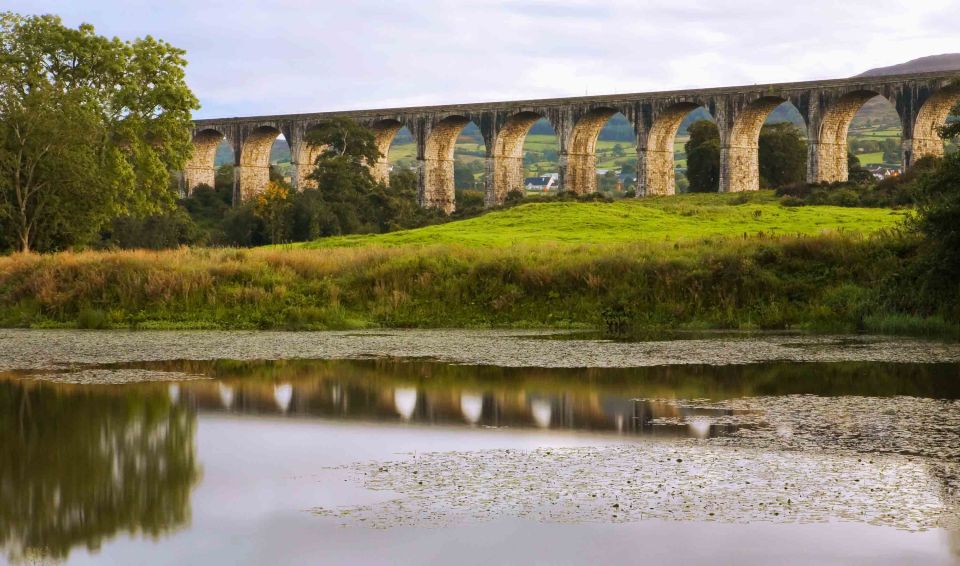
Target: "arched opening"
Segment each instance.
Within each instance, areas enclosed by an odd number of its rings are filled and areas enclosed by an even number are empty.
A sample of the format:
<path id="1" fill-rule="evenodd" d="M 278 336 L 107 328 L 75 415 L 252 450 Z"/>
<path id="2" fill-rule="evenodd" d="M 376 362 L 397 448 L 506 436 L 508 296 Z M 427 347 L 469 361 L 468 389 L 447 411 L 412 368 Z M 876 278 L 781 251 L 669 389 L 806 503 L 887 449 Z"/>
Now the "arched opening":
<path id="1" fill-rule="evenodd" d="M 758 160 L 760 187 L 765 188 L 776 188 L 805 181 L 807 176 L 808 147 L 806 129 L 806 122 L 802 115 L 792 102 L 785 101 L 771 111 L 761 128 L 758 143 Z"/>
<path id="2" fill-rule="evenodd" d="M 688 192 L 690 185 L 687 174 L 687 159 L 686 144 L 690 140 L 689 129 L 693 124 L 703 121 L 714 122 L 713 118 L 705 108 L 691 102 L 682 102 L 667 108 L 657 115 L 652 124 L 647 141 L 645 171 L 642 172 L 642 181 L 638 186 L 640 194 L 654 196 L 675 194 L 677 192 Z M 708 183 L 715 191 L 717 183 Z M 715 151 L 719 153 L 719 141 L 717 141 Z"/>
<path id="3" fill-rule="evenodd" d="M 538 187 L 540 177 L 528 179 L 526 175 L 529 155 L 531 165 L 537 166 L 543 156 L 527 149 L 527 139 L 532 128 L 539 123 L 544 123 L 552 134 L 553 129 L 546 120 L 536 113 L 530 112 L 521 112 L 509 118 L 498 133 L 493 153 L 494 161 L 493 181 L 490 185 L 490 193 L 486 194 L 485 205 L 490 206 L 502 204 L 511 192 L 525 194 L 528 184 L 533 184 L 536 180 Z"/>
<path id="4" fill-rule="evenodd" d="M 461 210 L 468 209 L 478 209 L 484 207 L 487 201 L 487 168 L 486 161 L 487 153 L 485 143 L 479 127 L 472 121 L 465 125 L 457 137 L 454 152 L 454 178 L 456 207 Z"/>
<path id="5" fill-rule="evenodd" d="M 924 157 L 939 157 L 945 154 L 946 143 L 939 136 L 939 129 L 946 124 L 951 113 L 960 101 L 960 85 L 953 85 L 943 88 L 932 95 L 924 103 L 919 110 L 913 132 L 911 152 L 907 160 L 907 166 Z M 956 146 L 951 144 L 950 149 L 956 151 Z"/>
<path id="6" fill-rule="evenodd" d="M 295 167 L 292 157 L 292 148 L 282 133 L 274 141 L 271 147 L 269 160 L 271 179 L 280 181 L 289 186 L 294 186 L 296 179 Z"/>
<path id="7" fill-rule="evenodd" d="M 872 91 L 854 91 L 841 97 L 824 112 L 819 129 L 817 142 L 810 170 L 809 180 L 813 182 L 843 182 L 849 179 L 849 154 L 854 155 L 861 166 L 866 167 L 877 177 L 898 174 L 902 165 L 902 129 L 900 117 L 892 104 L 885 98 Z"/>
<path id="8" fill-rule="evenodd" d="M 421 205 L 427 207 L 439 208 L 450 214 L 455 209 L 456 193 L 473 198 L 467 191 L 475 192 L 479 182 L 482 187 L 486 153 L 479 130 L 470 120 L 462 116 L 449 116 L 433 125 L 425 145 L 423 171 L 424 184 Z"/>
<path id="9" fill-rule="evenodd" d="M 621 198 L 627 193 L 635 194 L 638 183 L 636 140 L 636 134 L 632 124 L 622 113 L 616 112 L 604 125 L 599 132 L 597 140 L 597 191 L 614 198 Z"/>
<path id="10" fill-rule="evenodd" d="M 417 162 L 417 146 L 416 141 L 411 132 L 406 126 L 402 126 L 395 134 L 386 153 L 389 164 L 393 171 L 402 170 L 416 170 Z"/>
<path id="11" fill-rule="evenodd" d="M 372 130 L 374 132 L 376 144 L 381 156 L 371 170 L 373 177 L 379 182 L 389 185 L 391 168 L 389 156 L 392 144 L 399 131 L 404 128 L 400 122 L 395 120 L 383 120 L 373 125 Z"/>
<path id="12" fill-rule="evenodd" d="M 567 153 L 567 166 L 563 181 L 565 191 L 569 191 L 575 194 L 588 194 L 596 192 L 601 188 L 611 193 L 624 192 L 623 186 L 617 186 L 618 167 L 625 163 L 636 162 L 634 126 L 614 108 L 598 108 L 589 112 L 579 119 L 573 129 Z M 601 130 L 607 130 L 602 137 Z M 610 121 L 610 127 L 606 128 Z"/>
<path id="13" fill-rule="evenodd" d="M 236 165 L 237 161 L 233 146 L 229 141 L 224 138 L 219 143 L 215 150 L 214 165 L 215 169 L 214 176 L 214 182 L 212 186 L 216 192 L 226 204 L 232 204 L 239 199 L 236 194 L 237 186 Z"/>
<path id="14" fill-rule="evenodd" d="M 205 129 L 196 133 L 193 138 L 193 155 L 184 168 L 183 174 L 184 184 L 183 191 L 187 197 L 199 185 L 215 186 L 216 176 L 216 168 L 218 164 L 220 154 L 219 147 L 225 144 L 231 158 L 233 152 L 222 133 L 212 129 Z"/>
<path id="15" fill-rule="evenodd" d="M 540 196 L 557 193 L 559 189 L 559 162 L 560 144 L 554 128 L 547 118 L 539 118 L 529 129 L 523 141 L 524 192 L 525 196 L 536 195 Z"/>
<path id="16" fill-rule="evenodd" d="M 264 191 L 270 180 L 270 157 L 274 142 L 280 134 L 279 130 L 268 126 L 264 126 L 256 129 L 247 136 L 242 143 L 240 161 L 240 199 L 243 203 Z"/>
<path id="17" fill-rule="evenodd" d="M 762 128 L 771 112 L 786 101 L 779 97 L 761 97 L 748 104 L 736 118 L 727 140 L 722 141 L 720 169 L 720 192 L 737 192 L 758 190 L 760 186 L 759 153 L 759 141 Z"/>

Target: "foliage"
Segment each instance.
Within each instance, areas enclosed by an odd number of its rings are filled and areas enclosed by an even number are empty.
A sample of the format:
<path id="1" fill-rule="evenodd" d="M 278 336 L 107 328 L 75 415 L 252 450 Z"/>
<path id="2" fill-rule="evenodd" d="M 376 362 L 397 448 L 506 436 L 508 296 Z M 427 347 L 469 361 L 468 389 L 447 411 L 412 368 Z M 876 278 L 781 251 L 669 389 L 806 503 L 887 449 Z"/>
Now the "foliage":
<path id="1" fill-rule="evenodd" d="M 190 520 L 190 493 L 202 475 L 195 453 L 195 418 L 186 406 L 173 403 L 164 388 L 135 395 L 117 394 L 98 387 L 65 391 L 63 386 L 0 383 L 0 388 L 0 477 L 18 488 L 0 490 L 0 543 L 11 562 L 35 563 L 30 556 L 43 555 L 44 561 L 66 561 L 72 549 L 82 545 L 94 550 L 121 533 L 155 538 L 184 527 Z"/>
<path id="2" fill-rule="evenodd" d="M 454 185 L 455 189 L 475 189 L 476 183 L 474 173 L 468 165 L 460 161 L 454 161 Z"/>
<path id="3" fill-rule="evenodd" d="M 270 181 L 264 191 L 256 197 L 254 211 L 262 219 L 272 244 L 286 242 L 289 228 L 289 212 L 292 207 L 289 188 L 275 181 Z"/>
<path id="4" fill-rule="evenodd" d="M 848 152 L 848 178 L 849 182 L 860 184 L 872 183 L 875 179 L 872 173 L 868 170 L 862 167 L 860 160 L 854 155 Z"/>
<path id="5" fill-rule="evenodd" d="M 936 314 L 945 302 L 952 301 L 952 311 L 943 314 L 954 321 L 960 319 L 960 155 L 954 154 L 937 161 L 935 166 L 919 177 L 914 185 L 917 202 L 916 213 L 908 224 L 909 228 L 920 237 L 922 242 L 917 251 L 917 256 L 904 276 L 900 278 L 891 296 L 899 308 L 925 314 Z"/>
<path id="6" fill-rule="evenodd" d="M 759 136 L 759 169 L 761 186 L 773 188 L 804 181 L 806 173 L 807 146 L 801 130 L 791 123 L 781 122 L 762 126 Z"/>
<path id="7" fill-rule="evenodd" d="M 690 125 L 688 129 L 690 138 L 685 147 L 687 158 L 687 175 L 690 192 L 717 192 L 719 186 L 720 164 L 720 142 L 719 131 L 715 123 L 707 120 L 700 120 Z"/>
<path id="8" fill-rule="evenodd" d="M 123 216 L 113 219 L 107 229 L 101 236 L 103 240 L 100 245 L 113 246 L 128 249 L 136 248 L 159 249 L 173 248 L 185 245 L 195 245 L 207 243 L 204 232 L 199 228 L 185 208 L 177 206 L 163 213 L 144 217 Z"/>
<path id="9" fill-rule="evenodd" d="M 960 137 L 960 102 L 951 110 L 951 119 L 945 125 L 940 128 L 939 132 L 941 137 L 946 140 L 954 140 Z"/>
<path id="10" fill-rule="evenodd" d="M 884 320 L 894 313 L 883 310 L 875 299 L 876 282 L 901 269 L 906 260 L 900 250 L 880 238 L 828 235 L 812 237 L 779 236 L 713 237 L 703 240 L 551 245 L 538 242 L 490 247 L 468 247 L 452 243 L 388 248 L 373 246 L 334 249 L 182 250 L 146 253 L 141 251 L 65 253 L 50 257 L 16 255 L 0 259 L 0 323 L 23 325 L 76 324 L 80 312 L 92 305 L 110 305 L 110 324 L 115 327 L 284 328 L 324 329 L 375 326 L 452 326 L 461 327 L 498 326 L 599 327 L 612 312 L 624 325 L 637 329 L 658 327 L 868 329 L 866 320 Z M 578 204 L 590 213 L 594 206 L 618 206 Z"/>
<path id="11" fill-rule="evenodd" d="M 76 29 L 68 28 L 56 16 L 20 16 L 9 12 L 0 14 L 0 217 L 7 236 L 22 251 L 60 249 L 86 242 L 115 216 L 158 214 L 172 207 L 176 196 L 168 172 L 181 169 L 191 151 L 190 114 L 198 103 L 184 82 L 184 52 L 150 37 L 127 42 L 97 36 L 92 26 L 85 24 Z"/>

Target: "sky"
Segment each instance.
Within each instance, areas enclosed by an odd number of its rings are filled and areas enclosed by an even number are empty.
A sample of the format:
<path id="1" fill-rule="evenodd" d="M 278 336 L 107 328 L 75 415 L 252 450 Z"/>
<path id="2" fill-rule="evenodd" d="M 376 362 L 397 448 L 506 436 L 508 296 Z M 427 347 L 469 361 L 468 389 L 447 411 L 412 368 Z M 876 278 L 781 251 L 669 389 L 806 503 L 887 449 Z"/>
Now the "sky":
<path id="1" fill-rule="evenodd" d="M 928 55 L 960 51 L 958 20 L 960 0 L 808 0 L 800 1 L 560 0 L 336 0 L 5 0 L 1 9 L 27 14 L 59 14 L 69 26 L 92 23 L 100 34 L 130 39 L 151 34 L 187 51 L 187 81 L 203 106 L 194 117 L 209 118 L 637 92 L 838 78 Z"/>

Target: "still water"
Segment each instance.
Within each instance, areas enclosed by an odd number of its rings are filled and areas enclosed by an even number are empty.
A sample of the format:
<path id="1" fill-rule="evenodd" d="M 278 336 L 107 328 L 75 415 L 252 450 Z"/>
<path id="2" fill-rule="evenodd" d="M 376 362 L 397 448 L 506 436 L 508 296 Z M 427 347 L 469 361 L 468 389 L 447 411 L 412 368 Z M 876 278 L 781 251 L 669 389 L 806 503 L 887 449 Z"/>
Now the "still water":
<path id="1" fill-rule="evenodd" d="M 121 333 L 0 331 L 0 560 L 18 564 L 478 564 L 482 563 L 835 564 L 960 564 L 960 347 L 952 344 L 856 337 L 726 336 L 634 343 L 504 332 L 290 333 Z"/>

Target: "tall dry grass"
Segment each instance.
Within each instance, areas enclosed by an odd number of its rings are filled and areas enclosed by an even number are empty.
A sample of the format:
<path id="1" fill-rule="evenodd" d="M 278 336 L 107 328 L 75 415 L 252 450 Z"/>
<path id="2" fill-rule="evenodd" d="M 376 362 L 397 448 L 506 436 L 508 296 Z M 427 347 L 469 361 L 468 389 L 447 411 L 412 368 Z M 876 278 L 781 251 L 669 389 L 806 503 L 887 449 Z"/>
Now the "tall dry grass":
<path id="1" fill-rule="evenodd" d="M 0 258 L 0 323 L 7 326 L 74 326 L 93 319 L 114 327 L 241 328 L 347 328 L 371 326 L 549 326 L 553 327 L 604 326 L 614 321 L 634 327 L 815 328 L 854 329 L 885 314 L 872 291 L 877 282 L 900 267 L 900 256 L 879 238 L 837 236 L 721 238 L 680 243 L 652 242 L 594 245 L 521 245 L 493 248 L 441 245 L 418 247 L 303 249 L 183 249 L 167 251 L 66 252 L 52 255 L 16 255 Z"/>

